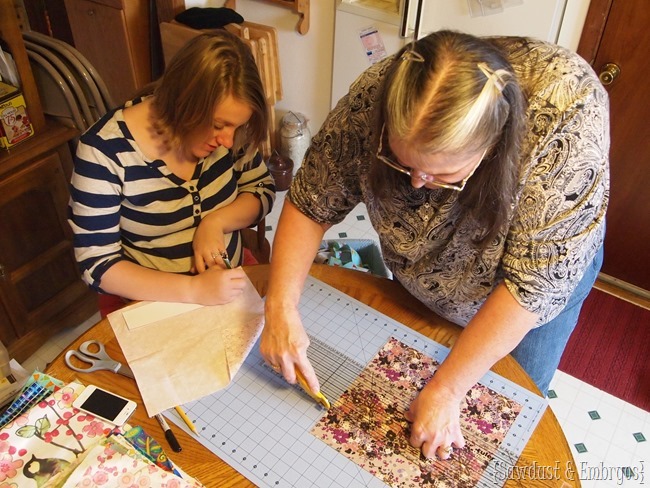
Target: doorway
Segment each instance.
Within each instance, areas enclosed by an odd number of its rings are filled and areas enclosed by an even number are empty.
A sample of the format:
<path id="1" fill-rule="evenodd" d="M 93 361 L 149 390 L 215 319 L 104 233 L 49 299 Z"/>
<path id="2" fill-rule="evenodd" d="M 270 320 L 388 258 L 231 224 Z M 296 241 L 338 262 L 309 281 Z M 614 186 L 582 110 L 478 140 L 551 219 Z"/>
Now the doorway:
<path id="1" fill-rule="evenodd" d="M 580 43 L 577 52 L 589 62 L 600 76 L 609 94 L 610 100 L 611 147 L 610 152 L 610 199 L 608 211 L 604 261 L 600 279 L 648 298 L 650 294 L 650 143 L 650 125 L 647 119 L 650 106 L 650 69 L 647 62 L 647 53 L 650 46 L 650 11 L 645 0 L 591 0 Z"/>

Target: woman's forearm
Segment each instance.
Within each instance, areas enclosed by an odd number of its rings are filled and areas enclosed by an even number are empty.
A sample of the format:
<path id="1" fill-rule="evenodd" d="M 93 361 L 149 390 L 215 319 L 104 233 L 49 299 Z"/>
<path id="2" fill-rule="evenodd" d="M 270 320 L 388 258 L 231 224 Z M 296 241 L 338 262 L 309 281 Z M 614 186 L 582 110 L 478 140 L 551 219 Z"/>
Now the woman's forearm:
<path id="1" fill-rule="evenodd" d="M 537 315 L 524 309 L 509 292 L 504 283 L 496 287 L 483 306 L 463 331 L 452 348 L 450 353 L 431 380 L 432 385 L 443 389 L 451 395 L 460 399 L 482 378 L 493 365 L 512 351 L 536 323 Z"/>
<path id="2" fill-rule="evenodd" d="M 256 222 L 261 209 L 261 203 L 257 197 L 249 193 L 240 193 L 233 202 L 212 212 L 205 217 L 202 222 L 209 225 L 216 224 L 221 228 L 224 234 L 227 234 L 250 226 Z"/>
<path id="3" fill-rule="evenodd" d="M 266 302 L 267 308 L 282 304 L 287 305 L 297 306 L 304 282 L 326 231 L 330 226 L 318 224 L 299 211 L 289 200 L 285 200 L 278 226 L 274 239 L 272 251 L 270 279 Z"/>

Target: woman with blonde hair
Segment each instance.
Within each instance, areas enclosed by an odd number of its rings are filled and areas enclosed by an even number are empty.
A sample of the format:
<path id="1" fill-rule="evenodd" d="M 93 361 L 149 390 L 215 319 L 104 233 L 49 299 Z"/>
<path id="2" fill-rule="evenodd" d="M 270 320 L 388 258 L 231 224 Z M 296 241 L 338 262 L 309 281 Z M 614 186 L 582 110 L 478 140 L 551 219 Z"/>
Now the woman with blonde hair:
<path id="1" fill-rule="evenodd" d="M 222 256 L 227 255 L 235 267 L 243 262 L 242 241 L 239 230 L 256 224 L 270 212 L 276 195 L 273 180 L 257 150 L 266 134 L 268 111 L 259 74 L 250 50 L 235 36 L 225 31 L 216 31 L 193 38 L 174 56 L 162 77 L 139 96 L 105 115 L 82 135 L 76 153 L 71 192 L 69 221 L 75 236 L 75 253 L 85 281 L 99 293 L 104 315 L 127 299 L 187 302 L 210 305 L 228 302 L 242 292 L 245 276 L 241 268 L 226 269 Z"/>
<path id="2" fill-rule="evenodd" d="M 319 391 L 319 383 L 306 354 L 309 343 L 298 309 L 303 283 L 325 232 L 362 202 L 379 237 L 384 261 L 396 281 L 435 313 L 465 328 L 446 358 L 405 414 L 412 425 L 410 442 L 426 456 L 447 459 L 465 445 L 459 422 L 460 406 L 467 392 L 499 360 L 511 352 L 545 395 L 585 299 L 600 269 L 609 187 L 608 162 L 609 135 L 608 96 L 590 66 L 576 54 L 554 45 L 532 39 L 508 37 L 481 38 L 453 31 L 439 31 L 426 36 L 366 70 L 335 107 L 312 142 L 284 204 L 274 241 L 271 278 L 266 301 L 266 319 L 259 349 L 267 362 L 281 370 L 286 380 L 293 383 L 299 368 L 312 391 Z"/>

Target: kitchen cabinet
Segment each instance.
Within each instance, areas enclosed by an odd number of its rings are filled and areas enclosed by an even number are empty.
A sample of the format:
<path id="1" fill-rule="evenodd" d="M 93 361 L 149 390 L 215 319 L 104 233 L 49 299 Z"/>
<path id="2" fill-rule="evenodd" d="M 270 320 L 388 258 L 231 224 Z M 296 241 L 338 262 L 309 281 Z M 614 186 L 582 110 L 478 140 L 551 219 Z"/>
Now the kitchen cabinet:
<path id="1" fill-rule="evenodd" d="M 97 311 L 96 295 L 82 282 L 73 253 L 72 234 L 67 222 L 68 183 L 72 170 L 72 159 L 69 145 L 78 135 L 77 130 L 48 120 L 43 116 L 38 92 L 29 65 L 12 0 L 0 0 L 0 36 L 10 49 L 16 62 L 29 115 L 34 127 L 34 136 L 12 147 L 10 151 L 0 151 L 0 338 L 16 361 L 24 361 L 62 328 L 78 325 Z"/>
<path id="2" fill-rule="evenodd" d="M 75 46 L 93 65 L 107 86 L 115 103 L 120 104 L 129 99 L 141 88 L 151 81 L 151 67 L 149 15 L 149 0 L 65 0 L 65 6 Z"/>

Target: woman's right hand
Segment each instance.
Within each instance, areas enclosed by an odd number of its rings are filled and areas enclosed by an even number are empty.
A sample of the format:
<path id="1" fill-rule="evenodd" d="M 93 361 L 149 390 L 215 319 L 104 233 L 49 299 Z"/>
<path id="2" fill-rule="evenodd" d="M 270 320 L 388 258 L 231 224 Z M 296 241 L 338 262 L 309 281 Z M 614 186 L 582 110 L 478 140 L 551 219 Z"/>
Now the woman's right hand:
<path id="1" fill-rule="evenodd" d="M 228 303 L 242 294 L 246 284 L 246 275 L 243 269 L 240 267 L 232 269 L 224 269 L 218 266 L 214 266 L 207 269 L 202 273 L 192 276 L 190 293 L 193 299 L 192 302 L 207 305 L 218 305 Z"/>
<path id="2" fill-rule="evenodd" d="M 307 357 L 307 352 L 310 342 L 309 338 L 304 329 L 297 307 L 289 306 L 278 308 L 272 310 L 267 307 L 265 315 L 265 325 L 261 335 L 260 352 L 263 357 L 274 369 L 282 374 L 286 381 L 292 384 L 296 384 L 296 369 L 300 370 L 313 393 L 321 390 L 314 370 Z"/>

